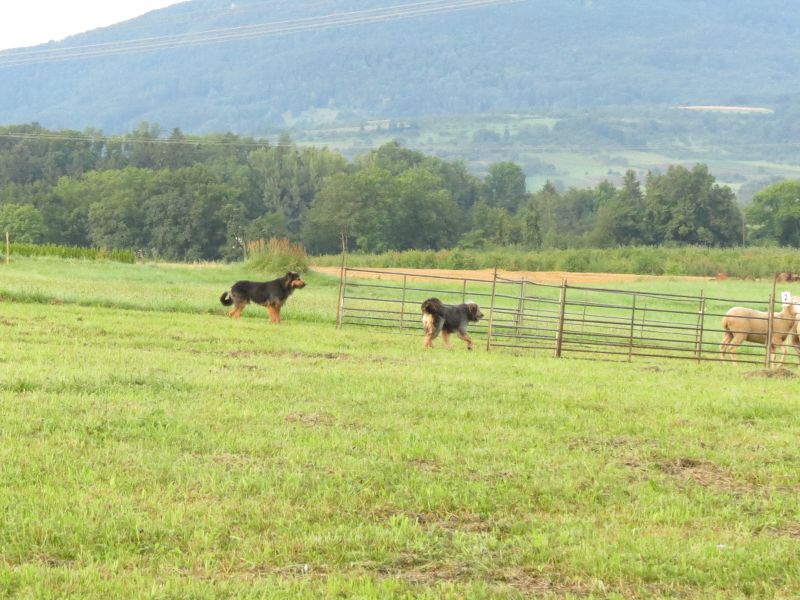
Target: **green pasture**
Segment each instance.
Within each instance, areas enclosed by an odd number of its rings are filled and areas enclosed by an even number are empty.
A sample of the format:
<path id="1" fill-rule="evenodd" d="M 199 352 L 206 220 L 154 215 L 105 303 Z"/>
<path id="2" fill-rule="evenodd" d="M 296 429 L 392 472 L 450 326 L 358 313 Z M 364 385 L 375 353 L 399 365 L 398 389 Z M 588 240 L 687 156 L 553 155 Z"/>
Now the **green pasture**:
<path id="1" fill-rule="evenodd" d="M 737 191 L 743 183 L 767 181 L 770 177 L 792 178 L 800 177 L 800 166 L 789 161 L 778 162 L 732 157 L 730 148 L 720 141 L 719 145 L 706 141 L 700 144 L 691 139 L 656 142 L 643 146 L 635 144 L 623 145 L 608 144 L 604 146 L 582 145 L 566 138 L 560 146 L 538 143 L 535 134 L 526 142 L 513 137 L 531 126 L 551 129 L 561 119 L 542 115 L 513 113 L 496 113 L 424 118 L 395 121 L 396 128 L 390 128 L 390 122 L 354 122 L 344 126 L 337 124 L 310 129 L 296 128 L 291 135 L 302 144 L 323 145 L 348 155 L 360 155 L 395 139 L 410 148 L 449 160 L 463 160 L 474 174 L 484 174 L 491 163 L 510 160 L 520 164 L 526 172 L 528 189 L 535 192 L 548 182 L 557 182 L 566 188 L 591 187 L 606 179 L 618 184 L 627 169 L 632 169 L 642 175 L 649 171 L 664 171 L 671 165 L 691 166 L 697 163 L 706 163 L 718 182 Z M 488 143 L 475 134 L 482 131 L 492 132 L 498 136 L 496 141 Z M 541 163 L 553 166 L 555 172 L 544 172 L 526 166 Z M 502 138 L 507 131 L 511 137 L 510 141 Z"/>
<path id="2" fill-rule="evenodd" d="M 466 351 L 463 345 L 422 351 L 422 336 L 357 326 L 334 327 L 339 280 L 312 273 L 283 309 L 283 324 L 271 325 L 265 310 L 250 306 L 238 322 L 228 319 L 217 298 L 238 277 L 261 278 L 238 265 L 156 265 L 21 258 L 0 267 L 0 504 L 0 597 L 291 598 L 620 598 L 797 597 L 800 593 L 800 506 L 797 438 L 800 428 L 796 378 L 766 376 L 753 366 L 672 361 L 620 363 L 550 357 L 517 350 Z M 698 283 L 722 296 L 769 296 L 767 282 L 689 282 L 665 280 L 627 285 L 684 292 Z"/>

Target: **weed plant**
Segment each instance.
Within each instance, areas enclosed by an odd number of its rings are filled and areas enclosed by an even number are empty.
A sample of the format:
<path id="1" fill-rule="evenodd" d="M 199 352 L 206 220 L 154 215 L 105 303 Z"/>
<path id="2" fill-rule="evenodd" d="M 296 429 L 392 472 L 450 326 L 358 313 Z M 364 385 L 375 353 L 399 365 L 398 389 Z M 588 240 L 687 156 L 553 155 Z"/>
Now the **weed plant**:
<path id="1" fill-rule="evenodd" d="M 308 258 L 302 245 L 293 243 L 285 238 L 271 238 L 266 242 L 262 239 L 246 243 L 247 253 L 247 266 L 251 269 L 263 272 L 278 272 L 282 274 L 289 270 L 303 272 L 308 269 Z"/>

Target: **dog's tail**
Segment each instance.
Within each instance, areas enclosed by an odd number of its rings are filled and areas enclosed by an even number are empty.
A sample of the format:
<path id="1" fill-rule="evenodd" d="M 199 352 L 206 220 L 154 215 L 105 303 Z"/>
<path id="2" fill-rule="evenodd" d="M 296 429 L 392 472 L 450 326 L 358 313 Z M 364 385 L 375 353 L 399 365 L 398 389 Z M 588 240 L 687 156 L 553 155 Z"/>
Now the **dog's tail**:
<path id="1" fill-rule="evenodd" d="M 442 302 L 437 298 L 433 297 L 426 300 L 421 304 L 421 309 L 423 313 L 429 314 L 435 316 L 441 316 L 444 306 Z"/>
<path id="2" fill-rule="evenodd" d="M 425 300 L 421 305 L 421 309 L 423 314 L 422 321 L 426 335 L 432 336 L 435 334 L 437 327 L 437 323 L 442 316 L 443 310 L 443 303 L 436 297 Z"/>
<path id="3" fill-rule="evenodd" d="M 233 304 L 233 300 L 230 296 L 229 292 L 226 291 L 221 295 L 220 300 L 221 304 L 225 306 L 230 306 Z"/>

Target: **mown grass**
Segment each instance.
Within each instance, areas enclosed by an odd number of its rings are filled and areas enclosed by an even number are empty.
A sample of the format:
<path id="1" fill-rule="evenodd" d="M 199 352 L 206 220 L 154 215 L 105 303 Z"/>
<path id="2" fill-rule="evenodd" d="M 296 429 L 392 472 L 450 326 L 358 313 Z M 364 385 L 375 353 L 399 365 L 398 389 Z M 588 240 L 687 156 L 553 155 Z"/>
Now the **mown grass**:
<path id="1" fill-rule="evenodd" d="M 0 437 L 0 595 L 37 597 L 469 597 L 793 597 L 800 594 L 800 565 L 796 558 L 800 529 L 796 381 L 748 377 L 749 367 L 675 363 L 652 365 L 563 360 L 507 351 L 422 350 L 420 337 L 333 326 L 338 282 L 318 276 L 288 301 L 281 326 L 270 325 L 265 311 L 249 307 L 240 321 L 227 320 L 217 300 L 224 287 L 244 273 L 239 266 L 186 267 L 106 264 L 30 259 L 1 270 Z"/>

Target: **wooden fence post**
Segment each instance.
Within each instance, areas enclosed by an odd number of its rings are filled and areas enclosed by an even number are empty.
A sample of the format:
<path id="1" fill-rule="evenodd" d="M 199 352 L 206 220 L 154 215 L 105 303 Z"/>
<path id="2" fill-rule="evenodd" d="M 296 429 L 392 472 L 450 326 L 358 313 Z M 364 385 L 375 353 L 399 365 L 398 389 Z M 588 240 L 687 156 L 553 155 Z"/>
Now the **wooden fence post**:
<path id="1" fill-rule="evenodd" d="M 490 349 L 492 332 L 493 330 L 493 319 L 495 300 L 496 293 L 497 273 L 497 267 L 495 267 L 493 273 L 493 278 L 491 298 L 489 318 L 488 328 L 487 333 L 487 337 L 486 350 L 489 351 Z"/>
<path id="2" fill-rule="evenodd" d="M 766 350 L 765 357 L 765 365 L 768 370 L 772 365 L 772 336 L 774 328 L 774 308 L 775 298 L 777 279 L 778 275 L 776 273 L 773 278 L 773 283 L 768 308 L 768 315 L 767 319 L 768 323 L 766 343 L 765 346 Z"/>
<path id="3" fill-rule="evenodd" d="M 556 336 L 556 343 L 554 355 L 557 359 L 561 357 L 562 351 L 564 328 L 565 312 L 566 301 L 567 283 L 566 278 L 562 280 L 559 303 L 559 315 L 558 328 Z"/>
<path id="4" fill-rule="evenodd" d="M 702 361 L 702 350 L 704 327 L 705 304 L 704 291 L 701 290 L 698 319 L 696 330 L 695 355 L 698 362 Z"/>
<path id="5" fill-rule="evenodd" d="M 9 231 L 5 231 L 5 241 L 6 247 L 5 260 L 6 264 L 10 264 L 10 235 Z"/>

